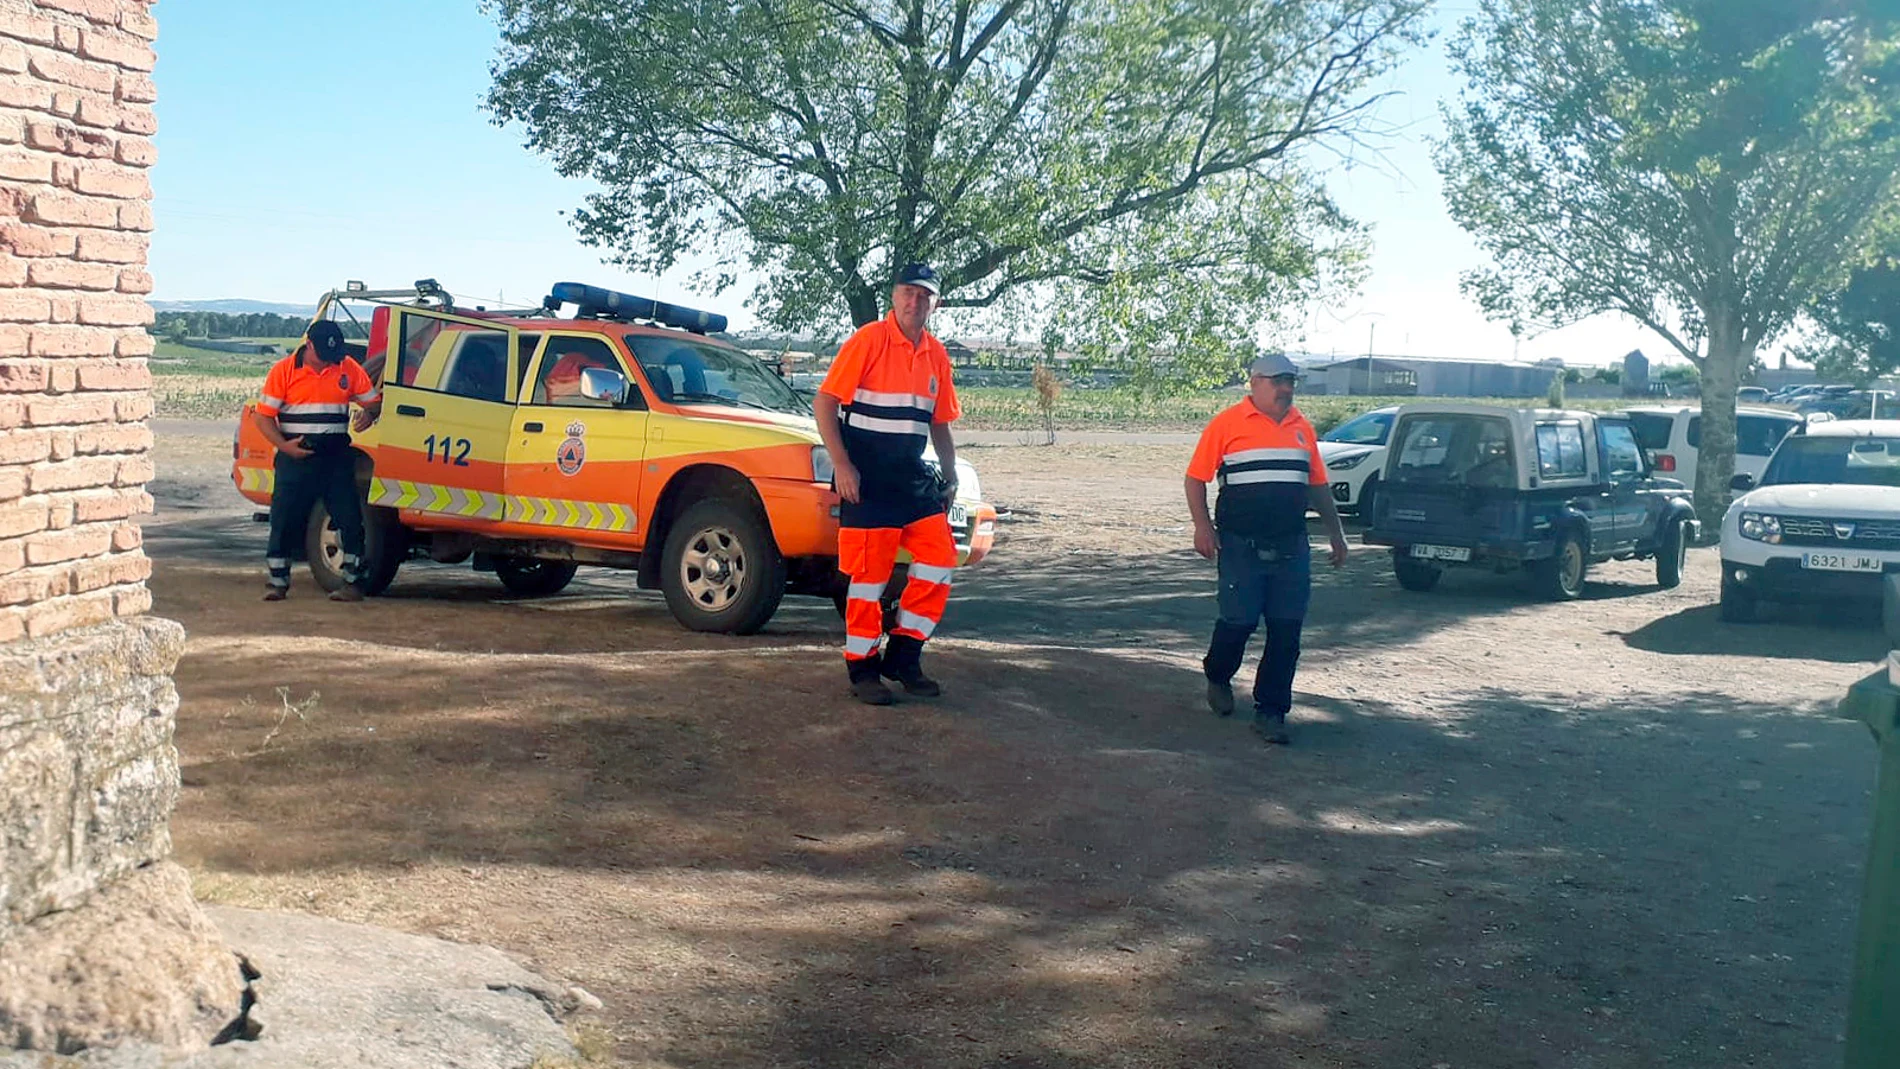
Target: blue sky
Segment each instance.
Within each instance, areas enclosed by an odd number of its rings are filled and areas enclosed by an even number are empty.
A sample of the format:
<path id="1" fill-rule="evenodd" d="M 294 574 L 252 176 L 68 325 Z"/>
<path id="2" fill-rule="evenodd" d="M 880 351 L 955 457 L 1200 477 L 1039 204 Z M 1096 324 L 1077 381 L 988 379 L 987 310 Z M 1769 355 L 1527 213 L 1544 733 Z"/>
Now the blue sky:
<path id="1" fill-rule="evenodd" d="M 736 291 L 713 300 L 686 289 L 684 269 L 664 278 L 637 277 L 601 263 L 599 253 L 577 241 L 561 213 L 578 205 L 591 185 L 558 177 L 547 162 L 522 148 L 520 130 L 495 128 L 480 108 L 498 35 L 476 0 L 335 0 L 288 17 L 282 5 L 247 0 L 176 0 L 158 6 L 159 162 L 153 173 L 157 227 L 150 258 L 158 300 L 241 298 L 305 303 L 348 278 L 388 287 L 431 276 L 467 301 L 535 302 L 553 281 L 573 279 L 727 312 L 739 329 L 752 323 Z M 1438 101 L 1457 88 L 1435 44 L 1388 77 L 1380 119 L 1401 131 L 1381 145 L 1380 157 L 1333 165 L 1327 183 L 1347 213 L 1374 226 L 1371 274 L 1357 297 L 1306 312 L 1304 336 L 1278 340 L 1313 352 L 1406 354 L 1535 359 L 1557 356 L 1573 364 L 1610 363 L 1637 346 L 1654 358 L 1669 356 L 1665 342 L 1627 321 L 1607 316 L 1517 344 L 1503 326 L 1489 323 L 1457 291 L 1458 272 L 1484 260 L 1444 210 L 1425 138 L 1439 132 Z M 1441 7 L 1433 22 L 1446 30 L 1472 7 L 1454 1 Z"/>

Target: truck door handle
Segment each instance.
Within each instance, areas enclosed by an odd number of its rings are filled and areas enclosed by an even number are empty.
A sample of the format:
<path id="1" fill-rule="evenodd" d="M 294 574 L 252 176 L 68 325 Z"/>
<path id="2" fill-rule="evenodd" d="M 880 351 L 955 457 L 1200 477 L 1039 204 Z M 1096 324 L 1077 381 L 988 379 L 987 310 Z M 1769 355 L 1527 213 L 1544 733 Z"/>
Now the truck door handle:
<path id="1" fill-rule="evenodd" d="M 419 406 L 407 404 L 398 404 L 396 407 L 397 414 L 403 416 L 426 416 L 426 410 Z"/>
<path id="2" fill-rule="evenodd" d="M 525 432 L 533 432 L 537 433 L 543 431 L 544 427 L 542 422 L 535 421 L 524 423 L 522 430 Z"/>

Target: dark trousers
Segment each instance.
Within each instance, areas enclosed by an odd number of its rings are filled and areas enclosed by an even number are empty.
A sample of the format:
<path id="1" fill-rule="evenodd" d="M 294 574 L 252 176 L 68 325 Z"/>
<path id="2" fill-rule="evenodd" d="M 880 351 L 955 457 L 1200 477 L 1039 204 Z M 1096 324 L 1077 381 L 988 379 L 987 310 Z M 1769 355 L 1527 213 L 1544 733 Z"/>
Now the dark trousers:
<path id="1" fill-rule="evenodd" d="M 357 582 L 365 541 L 352 453 L 346 449 L 316 453 L 300 460 L 280 452 L 276 455 L 267 550 L 268 584 L 282 589 L 289 586 L 291 559 L 296 546 L 304 537 L 311 508 L 319 499 L 324 503 L 341 537 L 343 552 L 339 570 L 349 583 Z"/>
<path id="2" fill-rule="evenodd" d="M 1303 620 L 1310 597 L 1310 552 L 1304 532 L 1288 538 L 1254 542 L 1226 532 L 1220 532 L 1218 616 L 1203 667 L 1210 681 L 1228 683 L 1242 666 L 1255 627 L 1264 618 L 1266 626 L 1266 644 L 1252 690 L 1256 716 L 1283 718 L 1292 707 L 1292 687 L 1299 655 Z"/>

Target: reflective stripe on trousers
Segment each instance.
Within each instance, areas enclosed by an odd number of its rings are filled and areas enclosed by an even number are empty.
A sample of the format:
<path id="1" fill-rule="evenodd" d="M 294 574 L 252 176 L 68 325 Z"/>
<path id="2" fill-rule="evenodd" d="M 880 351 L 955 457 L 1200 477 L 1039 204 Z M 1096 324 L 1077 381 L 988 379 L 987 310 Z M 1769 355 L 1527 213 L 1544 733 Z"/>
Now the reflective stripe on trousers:
<path id="1" fill-rule="evenodd" d="M 946 516 L 939 512 L 902 527 L 863 528 L 841 527 L 839 535 L 839 567 L 850 579 L 845 611 L 846 634 L 845 659 L 858 661 L 877 654 L 883 635 L 883 614 L 879 598 L 890 580 L 898 551 L 907 550 L 913 559 L 892 632 L 926 641 L 933 633 L 947 606 L 956 560 L 956 548 Z"/>

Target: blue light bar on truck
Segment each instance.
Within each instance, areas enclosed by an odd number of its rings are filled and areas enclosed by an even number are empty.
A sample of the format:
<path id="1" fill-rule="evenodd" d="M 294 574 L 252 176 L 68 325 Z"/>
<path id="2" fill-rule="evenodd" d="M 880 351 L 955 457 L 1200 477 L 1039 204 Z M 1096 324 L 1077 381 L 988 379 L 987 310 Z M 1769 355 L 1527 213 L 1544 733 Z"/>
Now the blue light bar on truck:
<path id="1" fill-rule="evenodd" d="M 548 302 L 551 307 L 569 303 L 577 305 L 579 316 L 609 318 L 623 320 L 648 320 L 668 326 L 703 334 L 724 331 L 728 324 L 727 316 L 670 304 L 574 282 L 564 282 L 553 285 Z"/>

